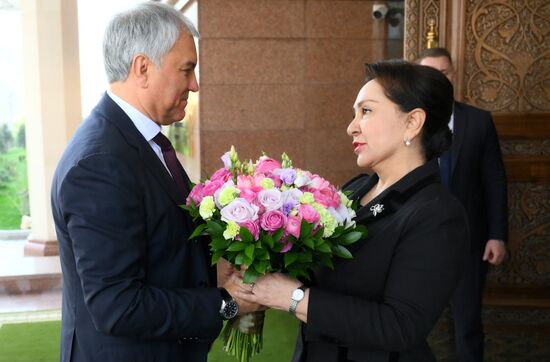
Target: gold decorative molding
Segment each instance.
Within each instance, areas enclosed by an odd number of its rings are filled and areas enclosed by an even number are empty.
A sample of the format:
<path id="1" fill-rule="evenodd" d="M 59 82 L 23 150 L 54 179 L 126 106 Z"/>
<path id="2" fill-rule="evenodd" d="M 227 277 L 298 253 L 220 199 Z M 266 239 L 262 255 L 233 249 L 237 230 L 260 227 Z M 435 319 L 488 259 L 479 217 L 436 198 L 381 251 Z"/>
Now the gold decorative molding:
<path id="1" fill-rule="evenodd" d="M 550 44 L 546 39 L 550 34 L 550 2 L 543 0 L 505 1 L 493 0 L 487 1 L 467 0 L 465 57 L 464 94 L 466 101 L 492 111 L 518 113 L 523 112 L 550 112 Z"/>
<path id="2" fill-rule="evenodd" d="M 439 46 L 438 39 L 438 34 L 436 28 L 436 23 L 435 19 L 429 19 L 428 22 L 428 30 L 426 36 L 426 48 L 428 49 L 435 48 Z"/>
<path id="3" fill-rule="evenodd" d="M 405 30 L 404 39 L 404 59 L 411 61 L 415 61 L 419 52 L 419 42 L 421 33 L 419 24 L 420 12 L 420 0 L 410 0 L 405 2 L 405 21 L 404 26 Z"/>

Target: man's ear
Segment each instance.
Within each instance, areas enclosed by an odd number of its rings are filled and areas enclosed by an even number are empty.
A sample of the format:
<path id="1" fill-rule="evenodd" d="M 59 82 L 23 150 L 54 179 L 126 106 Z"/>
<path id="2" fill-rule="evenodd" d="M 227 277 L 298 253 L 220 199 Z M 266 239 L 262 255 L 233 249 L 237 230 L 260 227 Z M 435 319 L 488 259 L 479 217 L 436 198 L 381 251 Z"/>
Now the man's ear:
<path id="1" fill-rule="evenodd" d="M 135 80 L 138 85 L 143 88 L 147 88 L 148 84 L 149 76 L 150 69 L 153 65 L 149 58 L 143 54 L 139 54 L 134 57 L 131 65 L 130 74 Z"/>
<path id="2" fill-rule="evenodd" d="M 418 136 L 421 132 L 426 118 L 426 114 L 424 110 L 419 108 L 416 108 L 409 112 L 406 120 L 407 138 L 411 140 Z"/>

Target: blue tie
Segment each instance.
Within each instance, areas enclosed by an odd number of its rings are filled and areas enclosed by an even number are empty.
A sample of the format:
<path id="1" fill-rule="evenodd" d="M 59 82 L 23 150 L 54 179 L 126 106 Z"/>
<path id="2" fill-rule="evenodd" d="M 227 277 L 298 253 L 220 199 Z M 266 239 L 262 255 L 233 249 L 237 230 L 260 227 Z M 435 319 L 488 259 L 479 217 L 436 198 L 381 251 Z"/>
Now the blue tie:
<path id="1" fill-rule="evenodd" d="M 441 181 L 443 185 L 448 186 L 450 185 L 451 173 L 451 149 L 449 146 L 449 149 L 442 154 L 439 159 Z"/>

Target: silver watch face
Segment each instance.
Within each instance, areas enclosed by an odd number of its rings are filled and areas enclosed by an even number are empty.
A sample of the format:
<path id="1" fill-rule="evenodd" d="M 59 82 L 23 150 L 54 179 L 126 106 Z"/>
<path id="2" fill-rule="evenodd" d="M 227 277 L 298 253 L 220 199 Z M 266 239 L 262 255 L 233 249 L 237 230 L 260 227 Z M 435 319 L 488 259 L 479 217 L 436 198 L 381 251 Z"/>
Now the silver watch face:
<path id="1" fill-rule="evenodd" d="M 234 300 L 228 300 L 222 308 L 221 313 L 223 318 L 228 320 L 233 318 L 237 316 L 238 310 L 238 305 L 236 301 Z"/>
<path id="2" fill-rule="evenodd" d="M 301 289 L 295 289 L 292 293 L 292 299 L 296 301 L 301 301 L 304 297 L 304 291 Z"/>

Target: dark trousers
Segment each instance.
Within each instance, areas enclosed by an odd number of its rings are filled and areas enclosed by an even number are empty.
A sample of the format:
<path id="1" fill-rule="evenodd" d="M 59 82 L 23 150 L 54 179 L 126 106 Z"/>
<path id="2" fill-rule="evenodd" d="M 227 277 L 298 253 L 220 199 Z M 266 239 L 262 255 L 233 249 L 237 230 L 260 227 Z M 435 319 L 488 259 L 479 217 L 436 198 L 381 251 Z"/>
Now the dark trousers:
<path id="1" fill-rule="evenodd" d="M 481 316 L 483 291 L 487 272 L 487 262 L 482 261 L 483 250 L 469 252 L 466 257 L 463 274 L 451 300 L 451 308 L 453 316 L 457 359 L 461 362 L 483 362 L 484 338 L 484 334 Z"/>

